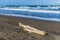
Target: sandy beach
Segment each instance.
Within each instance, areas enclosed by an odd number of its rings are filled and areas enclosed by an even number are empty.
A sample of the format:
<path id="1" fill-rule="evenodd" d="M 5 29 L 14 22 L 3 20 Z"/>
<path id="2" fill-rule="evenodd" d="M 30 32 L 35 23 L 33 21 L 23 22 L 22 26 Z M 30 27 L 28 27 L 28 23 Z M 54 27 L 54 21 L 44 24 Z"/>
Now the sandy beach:
<path id="1" fill-rule="evenodd" d="M 15 40 L 16 37 L 16 40 L 60 40 L 60 23 L 59 22 L 44 21 L 44 20 L 34 20 L 35 19 L 19 18 L 19 17 L 11 17 L 9 16 L 7 17 L 7 16 L 0 16 L 0 34 L 3 38 L 7 40 Z M 23 31 L 20 26 L 20 28 L 18 28 L 19 27 L 18 24 L 19 22 L 22 22 L 23 24 L 28 25 L 37 29 L 45 31 L 48 33 L 46 36 L 43 37 L 36 34 L 29 34 Z M 15 35 L 13 39 L 12 36 Z M 19 31 L 17 32 L 17 30 Z M 10 35 L 10 38 L 9 38 Z M 6 33 L 8 33 L 6 34 Z M 18 28 L 18 29 L 17 28 Z M 15 30 L 15 31 L 14 30 Z M 22 31 L 21 31 L 22 30 Z M 11 33 L 11 34 L 10 33 Z M 1 34 L 2 34 L 2 35 Z M 5 36 L 6 35 L 6 36 Z M 20 38 L 19 38 L 20 37 Z"/>

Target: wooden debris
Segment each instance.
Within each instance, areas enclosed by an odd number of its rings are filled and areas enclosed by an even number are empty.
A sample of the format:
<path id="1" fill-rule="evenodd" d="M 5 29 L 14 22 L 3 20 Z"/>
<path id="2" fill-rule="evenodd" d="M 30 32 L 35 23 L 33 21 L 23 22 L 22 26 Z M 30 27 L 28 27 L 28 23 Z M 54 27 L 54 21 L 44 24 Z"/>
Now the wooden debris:
<path id="1" fill-rule="evenodd" d="M 23 27 L 25 31 L 28 31 L 30 33 L 34 33 L 38 34 L 42 36 L 45 36 L 46 34 L 46 32 L 41 30 L 39 30 L 35 28 L 31 27 L 27 25 L 25 25 L 20 22 L 19 21 L 19 26 Z"/>

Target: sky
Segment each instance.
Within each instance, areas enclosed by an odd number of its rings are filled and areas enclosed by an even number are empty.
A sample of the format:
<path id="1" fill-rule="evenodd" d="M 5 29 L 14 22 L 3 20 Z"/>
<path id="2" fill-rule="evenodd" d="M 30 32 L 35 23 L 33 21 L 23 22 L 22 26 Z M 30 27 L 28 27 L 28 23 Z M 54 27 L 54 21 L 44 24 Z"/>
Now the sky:
<path id="1" fill-rule="evenodd" d="M 60 5 L 60 0 L 0 0 L 0 5 Z"/>

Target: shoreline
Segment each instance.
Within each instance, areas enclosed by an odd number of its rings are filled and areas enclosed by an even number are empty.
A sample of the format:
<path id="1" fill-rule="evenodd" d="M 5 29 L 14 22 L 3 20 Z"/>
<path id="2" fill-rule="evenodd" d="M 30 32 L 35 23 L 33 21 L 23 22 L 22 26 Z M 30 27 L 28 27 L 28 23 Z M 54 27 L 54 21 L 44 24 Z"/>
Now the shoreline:
<path id="1" fill-rule="evenodd" d="M 26 25 L 28 25 L 37 29 L 45 31 L 49 33 L 49 34 L 53 34 L 50 36 L 54 36 L 54 40 L 55 38 L 59 40 L 60 38 L 60 22 L 54 22 L 41 20 L 36 20 L 24 18 L 15 17 L 5 16 L 0 16 L 0 20 L 1 22 L 10 24 L 16 26 L 18 26 L 18 23 L 21 22 Z M 6 19 L 7 19 L 7 20 L 6 21 Z M 9 27 L 10 27 L 10 26 L 9 25 Z M 46 37 L 47 37 L 47 36 L 46 35 Z M 48 39 L 49 39 L 49 38 L 48 37 Z"/>
<path id="2" fill-rule="evenodd" d="M 60 31 L 60 22 L 54 22 L 50 21 L 38 20 L 31 19 L 25 18 L 14 17 L 6 16 L 0 16 L 0 18 L 3 18 L 0 20 L 10 24 L 18 26 L 20 21 L 21 22 L 23 23 L 23 24 L 31 26 L 38 29 L 43 30 L 50 32 L 55 31 L 53 32 L 60 33 L 59 29 Z M 8 20 L 3 20 L 6 19 Z"/>

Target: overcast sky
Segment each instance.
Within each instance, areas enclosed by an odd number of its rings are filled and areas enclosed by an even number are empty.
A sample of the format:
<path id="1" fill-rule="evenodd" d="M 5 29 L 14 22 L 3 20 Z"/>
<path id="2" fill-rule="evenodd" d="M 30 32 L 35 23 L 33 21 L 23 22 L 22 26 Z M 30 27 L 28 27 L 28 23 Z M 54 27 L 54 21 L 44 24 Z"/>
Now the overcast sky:
<path id="1" fill-rule="evenodd" d="M 60 5 L 60 0 L 0 0 L 0 5 Z"/>

